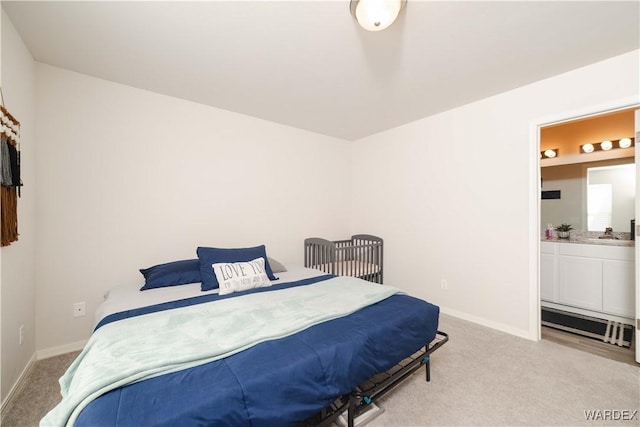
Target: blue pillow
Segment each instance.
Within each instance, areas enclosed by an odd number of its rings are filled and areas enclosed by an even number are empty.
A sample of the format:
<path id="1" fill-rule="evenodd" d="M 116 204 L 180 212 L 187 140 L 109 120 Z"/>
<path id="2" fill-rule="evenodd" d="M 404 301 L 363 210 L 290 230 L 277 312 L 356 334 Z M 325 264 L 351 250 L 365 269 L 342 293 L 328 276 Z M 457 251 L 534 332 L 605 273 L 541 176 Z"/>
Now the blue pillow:
<path id="1" fill-rule="evenodd" d="M 145 279 L 145 285 L 140 289 L 141 291 L 150 289 L 180 285 L 185 284 L 201 282 L 200 262 L 197 258 L 190 260 L 186 260 L 176 261 L 158 265 L 145 269 L 139 269 Z"/>
<path id="2" fill-rule="evenodd" d="M 211 264 L 221 263 L 248 262 L 261 257 L 265 259 L 265 272 L 270 280 L 277 280 L 273 273 L 268 261 L 265 245 L 260 246 L 247 248 L 233 248 L 229 249 L 205 247 L 197 247 L 197 253 L 200 263 L 200 273 L 202 280 L 201 290 L 206 291 L 220 287 Z"/>

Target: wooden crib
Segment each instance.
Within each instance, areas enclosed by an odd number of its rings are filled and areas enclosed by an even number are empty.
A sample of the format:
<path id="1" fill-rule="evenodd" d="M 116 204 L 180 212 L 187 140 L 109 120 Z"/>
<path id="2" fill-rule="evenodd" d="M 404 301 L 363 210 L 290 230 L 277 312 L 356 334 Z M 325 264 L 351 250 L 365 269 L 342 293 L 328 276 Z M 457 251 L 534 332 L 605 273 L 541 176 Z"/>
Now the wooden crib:
<path id="1" fill-rule="evenodd" d="M 368 281 L 383 284 L 383 239 L 372 235 L 358 234 L 347 240 L 330 241 L 322 238 L 305 238 L 305 254 L 304 259 L 305 267 L 317 269 L 330 274 L 358 277 Z"/>

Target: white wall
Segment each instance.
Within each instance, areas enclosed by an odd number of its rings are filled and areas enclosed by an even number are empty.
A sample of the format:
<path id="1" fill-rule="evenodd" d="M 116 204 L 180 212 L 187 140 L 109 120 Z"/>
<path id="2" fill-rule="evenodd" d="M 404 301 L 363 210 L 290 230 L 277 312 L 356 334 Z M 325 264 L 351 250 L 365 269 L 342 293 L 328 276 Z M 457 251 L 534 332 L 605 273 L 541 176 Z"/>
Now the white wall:
<path id="1" fill-rule="evenodd" d="M 18 222 L 19 240 L 0 250 L 1 258 L 0 293 L 2 293 L 1 306 L 1 386 L 0 395 L 3 403 L 15 382 L 27 366 L 35 351 L 35 207 L 36 197 L 35 162 L 35 106 L 34 61 L 9 19 L 2 10 L 2 75 L 1 84 L 6 108 L 21 122 L 21 174 L 24 185 L 21 196 L 18 200 Z M 24 343 L 19 345 L 18 332 L 20 325 L 24 325 Z"/>
<path id="2" fill-rule="evenodd" d="M 303 238 L 314 235 L 340 239 L 349 232 L 350 148 L 348 142 L 105 81 L 38 63 L 36 69 L 37 138 L 39 142 L 37 168 L 38 191 L 37 304 L 37 349 L 50 351 L 88 338 L 93 325 L 92 315 L 106 290 L 118 285 L 143 282 L 138 269 L 171 260 L 195 258 L 196 246 L 239 247 L 266 243 L 268 254 L 284 262 L 303 263 Z M 88 317 L 72 318 L 72 303 L 86 300 Z"/>
<path id="3" fill-rule="evenodd" d="M 403 287 L 410 292 L 440 305 L 443 311 L 535 340 L 537 332 L 533 286 L 537 286 L 537 272 L 531 260 L 537 258 L 537 230 L 538 216 L 535 207 L 540 174 L 532 171 L 538 166 L 537 147 L 533 148 L 529 125 L 538 118 L 631 97 L 638 102 L 639 50 L 439 114 L 360 140 L 353 144 L 353 191 L 352 230 L 364 230 L 385 237 L 385 283 Z M 441 279 L 448 281 L 448 290 L 441 289 Z"/>
<path id="4" fill-rule="evenodd" d="M 575 163 L 566 165 L 545 167 L 541 168 L 541 176 L 543 180 L 543 191 L 559 190 L 561 194 L 561 199 L 549 199 L 541 200 L 541 208 L 540 223 L 541 229 L 545 230 L 548 224 L 556 227 L 563 223 L 571 224 L 574 230 L 587 231 L 586 194 L 586 164 Z"/>

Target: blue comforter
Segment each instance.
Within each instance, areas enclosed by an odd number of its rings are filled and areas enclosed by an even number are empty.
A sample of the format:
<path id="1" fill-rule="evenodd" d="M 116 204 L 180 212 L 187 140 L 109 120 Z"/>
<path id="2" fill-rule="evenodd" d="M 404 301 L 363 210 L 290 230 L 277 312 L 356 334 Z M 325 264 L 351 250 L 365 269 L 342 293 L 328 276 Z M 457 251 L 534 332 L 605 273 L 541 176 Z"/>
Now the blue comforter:
<path id="1" fill-rule="evenodd" d="M 311 416 L 330 404 L 337 397 L 349 392 L 357 385 L 375 374 L 386 370 L 434 339 L 438 324 L 439 307 L 406 295 L 395 295 L 347 316 L 325 322 L 287 337 L 261 343 L 234 355 L 202 365 L 138 382 L 110 391 L 90 403 L 78 416 L 75 426 L 272 426 L 292 425 Z M 203 303 L 202 298 L 189 300 L 132 311 L 114 317 L 135 316 L 146 312 L 172 308 L 177 304 Z M 299 283 L 273 286 L 277 289 L 298 285 L 314 286 L 308 280 Z M 206 296 L 214 300 L 228 297 Z M 267 292 L 267 287 L 253 292 Z"/>

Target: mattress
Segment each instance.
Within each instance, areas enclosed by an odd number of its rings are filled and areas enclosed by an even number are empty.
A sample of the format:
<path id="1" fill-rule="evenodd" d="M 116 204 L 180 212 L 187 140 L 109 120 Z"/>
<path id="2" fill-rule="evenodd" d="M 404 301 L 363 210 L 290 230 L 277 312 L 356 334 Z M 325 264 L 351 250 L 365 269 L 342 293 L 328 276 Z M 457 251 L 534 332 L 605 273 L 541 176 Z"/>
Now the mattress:
<path id="1" fill-rule="evenodd" d="M 310 267 L 316 269 L 323 271 L 346 276 L 359 277 L 379 273 L 381 269 L 379 265 L 356 260 L 346 260 L 344 261 L 337 261 L 335 263 L 329 263 L 314 265 Z M 335 271 L 331 270 L 335 264 Z"/>
<path id="2" fill-rule="evenodd" d="M 140 291 L 140 285 L 128 284 L 115 287 L 104 294 L 104 301 L 96 310 L 94 318 L 94 326 L 99 324 L 104 318 L 112 314 L 147 306 L 206 295 L 217 294 L 219 289 L 215 289 L 208 291 L 201 291 L 201 283 L 193 283 L 184 285 L 158 288 Z M 296 266 L 288 268 L 285 272 L 277 273 L 278 280 L 273 282 L 275 284 L 295 282 L 303 279 L 321 276 L 326 273 L 313 269 Z"/>
<path id="3" fill-rule="evenodd" d="M 79 426 L 173 426 L 177 425 L 238 426 L 279 426 L 294 425 L 312 416 L 331 404 L 337 397 L 347 394 L 359 384 L 378 373 L 385 371 L 436 338 L 439 310 L 437 306 L 405 294 L 395 294 L 387 298 L 346 315 L 314 325 L 292 335 L 259 343 L 228 357 L 124 385 L 100 395 L 85 406 L 74 422 Z M 96 317 L 98 327 L 141 313 L 158 313 L 196 301 L 238 298 L 260 292 L 272 292 L 268 287 L 250 291 L 237 296 L 219 296 L 214 292 L 204 293 L 199 290 L 199 284 L 139 292 L 136 287 L 121 287 L 109 292 Z M 293 268 L 279 275 L 279 280 L 272 290 L 312 287 L 333 277 L 313 269 Z M 382 286 L 357 279 L 351 279 L 377 287 Z M 335 292 L 336 298 L 341 298 L 340 292 Z"/>

